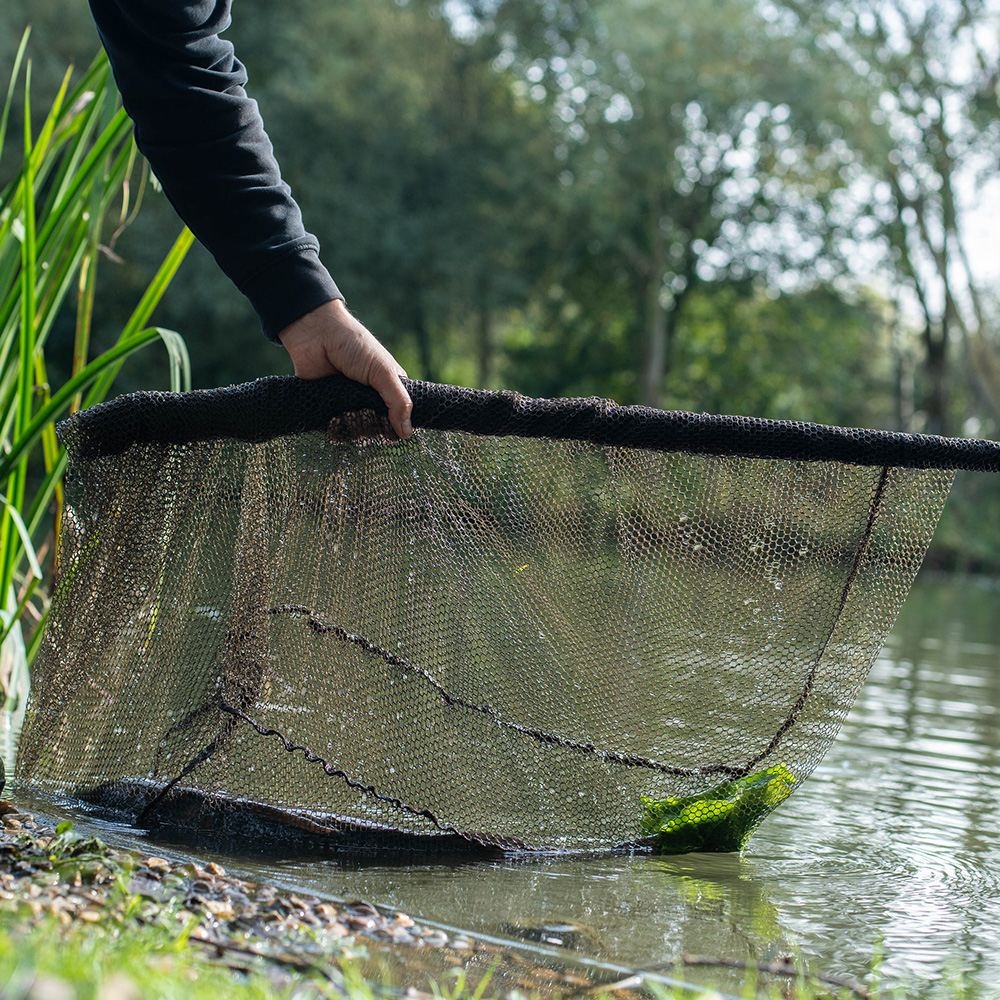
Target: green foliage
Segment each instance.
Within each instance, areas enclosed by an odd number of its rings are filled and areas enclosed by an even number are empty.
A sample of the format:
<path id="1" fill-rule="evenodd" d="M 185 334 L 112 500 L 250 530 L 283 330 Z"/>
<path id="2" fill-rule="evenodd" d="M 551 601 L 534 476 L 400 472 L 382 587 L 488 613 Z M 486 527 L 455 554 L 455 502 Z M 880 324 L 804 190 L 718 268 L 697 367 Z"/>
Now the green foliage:
<path id="1" fill-rule="evenodd" d="M 642 796 L 643 813 L 641 828 L 645 834 L 655 836 L 657 850 L 667 855 L 697 851 L 724 852 L 741 850 L 759 821 L 791 794 L 796 779 L 789 769 L 779 764 L 739 779 L 719 784 L 698 795 L 683 797 L 671 797 L 659 801 Z"/>
<path id="2" fill-rule="evenodd" d="M 72 410 L 102 401 L 110 390 L 125 359 L 154 341 L 166 345 L 171 361 L 171 386 L 176 389 L 190 385 L 186 346 L 176 333 L 149 325 L 149 320 L 192 240 L 186 231 L 176 240 L 110 346 L 93 357 L 90 344 L 95 309 L 97 264 L 103 254 L 112 252 L 104 240 L 128 224 L 141 196 L 144 174 L 136 196 L 136 154 L 127 117 L 120 108 L 105 57 L 98 58 L 73 86 L 68 71 L 36 131 L 31 115 L 31 64 L 25 60 L 28 36 L 26 31 L 14 63 L 0 124 L 0 156 L 6 154 L 5 136 L 23 67 L 23 139 L 14 176 L 0 192 L 0 480 L 5 484 L 0 513 L 0 594 L 6 600 L 1 640 L 17 627 L 43 579 L 36 547 L 51 531 L 51 504 L 60 498 L 65 455 L 55 436 L 53 422 Z M 69 315 L 75 330 L 70 357 L 64 362 L 67 377 L 55 382 L 51 377 L 48 351 L 50 332 Z M 18 678 L 5 677 L 5 694 L 24 688 Z M 26 659 L 29 664 L 42 630 L 37 628 Z"/>
<path id="3" fill-rule="evenodd" d="M 31 926 L 10 927 L 7 918 L 0 921 L 0 984 L 14 996 L 69 996 L 91 998 L 111 996 L 153 996 L 167 1000 L 215 1000 L 219 997 L 239 996 L 243 1000 L 263 1000 L 298 995 L 299 984 L 278 989 L 261 971 L 238 974 L 224 968 L 214 967 L 200 955 L 183 947 L 184 924 L 178 920 L 174 931 L 159 926 L 75 924 L 65 928 L 54 915 L 38 917 Z M 320 996 L 324 993 L 316 986 L 311 995 Z M 366 993 L 356 993 L 351 996 L 366 998 Z"/>
<path id="4" fill-rule="evenodd" d="M 891 427 L 895 418 L 891 331 L 883 304 L 869 296 L 850 301 L 827 284 L 778 296 L 766 292 L 757 283 L 714 283 L 702 286 L 691 296 L 680 324 L 674 366 L 664 380 L 664 396 L 668 407 L 853 426 Z"/>
<path id="5" fill-rule="evenodd" d="M 987 186 L 996 175 L 996 53 L 982 42 L 991 16 L 982 3 L 915 4 L 728 0 L 693 6 L 678 0 L 474 0 L 444 5 L 436 0 L 292 0 L 283 6 L 243 0 L 228 34 L 245 64 L 284 172 L 350 304 L 414 376 L 551 395 L 603 395 L 627 402 L 910 430 L 965 429 L 972 415 L 987 434 L 998 425 L 997 309 L 975 285 L 962 292 L 968 249 L 953 195 L 960 174 Z M 162 319 L 197 342 L 197 382 L 215 385 L 288 368 L 284 355 L 256 335 L 253 312 L 199 248 L 180 274 L 185 293 L 164 304 Z M 143 275 L 166 250 L 176 222 L 164 199 L 155 195 L 115 247 L 130 263 L 115 270 L 116 291 L 95 321 L 94 342 L 111 345 L 128 318 L 125 302 L 141 293 Z M 56 0 L 35 0 L 33 11 L 53 51 L 66 51 Z M 0 11 L 8 40 L 20 33 L 15 10 Z M 68 350 L 73 331 L 57 321 L 49 336 Z M 956 524 L 955 545 L 979 545 L 979 535 Z M 125 371 L 122 386 L 144 381 Z"/>

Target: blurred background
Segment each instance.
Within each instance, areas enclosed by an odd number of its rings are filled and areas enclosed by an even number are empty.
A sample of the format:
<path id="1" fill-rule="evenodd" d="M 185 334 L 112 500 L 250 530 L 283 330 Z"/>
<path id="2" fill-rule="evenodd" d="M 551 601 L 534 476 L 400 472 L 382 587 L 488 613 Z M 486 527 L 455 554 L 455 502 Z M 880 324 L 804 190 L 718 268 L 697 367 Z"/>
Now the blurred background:
<path id="1" fill-rule="evenodd" d="M 244 64 L 284 173 L 350 305 L 415 377 L 541 395 L 595 395 L 671 408 L 980 437 L 1000 436 L 1000 108 L 1000 2 L 994 0 L 494 0 L 236 0 L 230 38 Z M 187 339 L 197 388 L 291 371 L 286 354 L 263 339 L 251 309 L 202 249 L 193 249 L 154 318 Z M 32 105 L 44 110 L 69 63 L 85 69 L 100 47 L 85 0 L 16 0 L 0 7 L 0 66 L 8 76 L 23 28 L 31 22 Z M 163 195 L 149 188 L 135 222 L 115 237 L 100 265 L 95 343 L 110 342 L 181 227 Z M 991 476 L 960 477 L 929 557 L 930 568 L 1000 571 L 1000 485 Z M 124 367 L 117 388 L 165 388 L 166 360 L 146 351 Z M 73 316 L 49 336 L 50 371 L 72 358 Z M 16 101 L 8 135 L 20 135 Z"/>

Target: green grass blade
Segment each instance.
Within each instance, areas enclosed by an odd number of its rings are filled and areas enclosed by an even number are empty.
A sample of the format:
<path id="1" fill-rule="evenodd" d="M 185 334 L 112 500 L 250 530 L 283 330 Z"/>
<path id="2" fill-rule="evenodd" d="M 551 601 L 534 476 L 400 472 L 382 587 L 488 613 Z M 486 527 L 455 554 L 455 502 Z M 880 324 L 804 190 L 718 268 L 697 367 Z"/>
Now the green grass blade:
<path id="1" fill-rule="evenodd" d="M 12 444 L 10 452 L 0 461 L 0 481 L 8 476 L 39 439 L 46 424 L 58 418 L 67 407 L 73 396 L 111 368 L 119 366 L 124 359 L 159 338 L 159 334 L 153 327 L 140 332 L 127 342 L 120 342 L 90 363 L 75 377 L 67 381 L 52 397 L 49 403 L 40 409 L 23 432 Z"/>
<path id="2" fill-rule="evenodd" d="M 21 598 L 18 603 L 14 613 L 0 632 L 0 644 L 1 646 L 15 626 L 19 623 L 28 604 L 39 584 L 41 578 L 33 577 L 26 585 Z"/>
<path id="3" fill-rule="evenodd" d="M 31 63 L 29 59 L 25 74 L 24 152 L 22 178 L 22 215 L 23 233 L 21 239 L 21 319 L 18 338 L 17 408 L 13 425 L 15 437 L 21 435 L 29 424 L 32 410 L 34 381 L 33 377 L 34 337 L 36 318 L 36 270 L 37 264 L 35 232 L 34 163 L 30 105 Z M 15 563 L 19 554 L 17 523 L 11 509 L 22 507 L 27 476 L 26 453 L 2 478 L 10 477 L 4 505 L 8 516 L 0 518 L 0 593 L 6 595 L 11 587 Z"/>
<path id="4" fill-rule="evenodd" d="M 30 668 L 39 649 L 43 638 L 45 626 L 49 615 L 49 608 L 46 608 L 39 621 L 30 639 L 26 645 L 26 660 L 29 667 Z"/>
<path id="5" fill-rule="evenodd" d="M 185 227 L 164 259 L 156 275 L 129 319 L 119 339 L 119 343 L 125 342 L 136 335 L 135 331 L 140 329 L 159 302 L 193 242 L 193 234 Z M 89 407 L 104 399 L 109 391 L 119 370 L 120 366 L 108 369 L 94 385 L 86 397 L 85 406 Z M 190 375 L 188 370 L 187 380 L 190 385 Z"/>
<path id="6" fill-rule="evenodd" d="M 172 392 L 191 392 L 191 376 L 190 359 L 185 340 L 175 331 L 158 327 L 153 327 L 160 337 L 167 351 L 170 362 L 170 384 Z"/>
<path id="7" fill-rule="evenodd" d="M 31 30 L 29 25 L 22 34 L 20 42 L 15 58 L 9 82 L 0 122 L 0 153 L 3 149 L 10 112 L 17 80 L 26 50 Z"/>
<path id="8" fill-rule="evenodd" d="M 18 535 L 20 539 L 32 573 L 36 579 L 41 580 L 43 576 L 28 530 L 17 508 L 10 502 L 6 496 L 0 495 L 0 503 L 5 509 L 15 526 Z"/>
<path id="9" fill-rule="evenodd" d="M 149 325 L 151 317 L 194 239 L 187 229 L 180 234 L 129 317 L 113 347 L 87 363 L 96 298 L 96 272 L 103 234 L 113 228 L 111 240 L 135 218 L 146 182 L 146 166 L 136 188 L 133 183 L 137 158 L 129 120 L 120 105 L 106 57 L 101 53 L 75 85 L 67 72 L 35 136 L 32 128 L 30 100 L 32 74 L 25 31 L 16 56 L 0 116 L 0 154 L 23 73 L 24 143 L 16 174 L 0 192 L 0 587 L 10 608 L 0 626 L 0 642 L 28 609 L 46 605 L 41 565 L 33 540 L 50 531 L 52 500 L 59 502 L 68 457 L 55 436 L 53 422 L 85 399 L 89 404 L 105 397 L 126 358 L 155 341 L 163 343 L 169 358 L 171 388 L 175 391 L 191 389 L 190 363 L 185 342 L 176 332 Z M 50 388 L 44 351 L 50 331 L 63 311 L 73 288 L 76 313 L 74 349 L 70 379 L 54 391 Z M 27 655 L 30 664 L 40 647 L 47 610 L 28 642 Z M 12 586 L 25 577 L 16 600 Z"/>
<path id="10" fill-rule="evenodd" d="M 160 301 L 194 241 L 194 236 L 188 228 L 184 227 L 161 264 L 156 274 L 126 324 L 120 339 L 127 340 L 147 324 L 150 316 Z"/>
<path id="11" fill-rule="evenodd" d="M 61 483 L 67 464 L 67 456 L 65 449 L 61 449 L 51 469 L 37 489 L 26 520 L 28 531 L 32 536 L 36 532 L 43 517 L 48 510 L 48 506 Z"/>

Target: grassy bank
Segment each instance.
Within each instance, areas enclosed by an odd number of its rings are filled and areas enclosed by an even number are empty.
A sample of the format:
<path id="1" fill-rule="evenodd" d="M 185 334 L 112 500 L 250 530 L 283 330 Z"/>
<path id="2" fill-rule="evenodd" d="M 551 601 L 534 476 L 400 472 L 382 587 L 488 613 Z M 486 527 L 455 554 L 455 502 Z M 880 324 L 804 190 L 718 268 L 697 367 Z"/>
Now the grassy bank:
<path id="1" fill-rule="evenodd" d="M 132 1000 L 146 996 L 198 1000 L 223 996 L 239 998 L 334 997 L 360 1000 L 403 995 L 418 1000 L 470 1000 L 572 997 L 671 1000 L 717 1000 L 728 995 L 703 986 L 671 985 L 639 975 L 622 978 L 608 971 L 547 963 L 539 957 L 424 926 L 402 913 L 384 913 L 365 903 L 334 903 L 236 879 L 218 865 L 179 864 L 109 848 L 96 838 L 78 835 L 69 823 L 46 829 L 7 803 L 0 803 L 0 998 L 14 1000 Z M 783 963 L 747 975 L 741 997 L 763 1000 L 864 997 L 864 992 L 812 978 Z M 676 981 L 689 971 L 678 967 Z"/>

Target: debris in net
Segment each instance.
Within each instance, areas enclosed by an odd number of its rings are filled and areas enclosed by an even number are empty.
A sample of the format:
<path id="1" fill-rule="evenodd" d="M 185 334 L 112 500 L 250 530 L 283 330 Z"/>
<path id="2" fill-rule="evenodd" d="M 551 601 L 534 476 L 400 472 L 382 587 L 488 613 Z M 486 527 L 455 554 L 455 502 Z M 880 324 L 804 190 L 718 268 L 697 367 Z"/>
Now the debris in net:
<path id="1" fill-rule="evenodd" d="M 755 774 L 720 784 L 698 795 L 670 798 L 658 801 L 643 797 L 644 814 L 641 821 L 644 832 L 655 837 L 657 850 L 665 855 L 698 851 L 709 852 L 740 852 L 759 821 L 792 793 L 796 778 L 786 766 L 778 764 Z"/>

